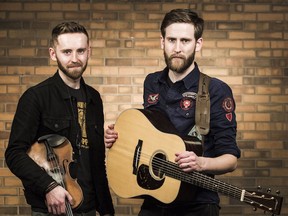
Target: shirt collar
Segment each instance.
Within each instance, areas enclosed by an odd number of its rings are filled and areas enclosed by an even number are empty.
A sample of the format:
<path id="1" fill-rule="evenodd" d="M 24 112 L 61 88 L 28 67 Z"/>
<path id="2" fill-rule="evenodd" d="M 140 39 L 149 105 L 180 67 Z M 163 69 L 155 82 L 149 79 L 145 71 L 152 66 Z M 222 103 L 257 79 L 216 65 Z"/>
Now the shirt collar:
<path id="1" fill-rule="evenodd" d="M 194 62 L 195 67 L 194 68 L 188 75 L 181 80 L 176 82 L 183 82 L 185 86 L 186 89 L 190 89 L 193 86 L 197 85 L 199 80 L 200 72 L 200 71 L 196 62 Z M 158 82 L 163 83 L 167 83 L 168 73 L 169 70 L 167 66 L 162 72 L 158 80 Z"/>
<path id="2" fill-rule="evenodd" d="M 57 71 L 54 75 L 52 79 L 53 79 L 54 84 L 57 86 L 60 91 L 59 91 L 63 99 L 70 99 L 70 95 L 67 90 L 66 85 L 59 75 L 59 71 L 57 69 Z M 89 102 L 93 99 L 87 90 L 85 82 L 82 76 L 80 82 L 81 87 L 83 87 L 85 92 L 86 92 L 87 102 Z"/>

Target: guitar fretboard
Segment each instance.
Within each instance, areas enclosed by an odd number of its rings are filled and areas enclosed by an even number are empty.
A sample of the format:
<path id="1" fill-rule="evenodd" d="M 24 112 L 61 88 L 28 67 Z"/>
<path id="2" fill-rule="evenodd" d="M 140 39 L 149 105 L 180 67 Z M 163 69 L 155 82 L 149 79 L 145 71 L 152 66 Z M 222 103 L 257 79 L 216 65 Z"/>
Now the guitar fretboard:
<path id="1" fill-rule="evenodd" d="M 161 166 L 166 176 L 197 186 L 216 192 L 223 193 L 221 194 L 227 195 L 240 200 L 241 198 L 242 193 L 242 189 L 232 185 L 213 178 L 199 172 L 190 172 L 188 173 L 183 171 L 178 165 L 174 163 L 169 161 L 161 161 L 165 163 L 165 166 Z"/>

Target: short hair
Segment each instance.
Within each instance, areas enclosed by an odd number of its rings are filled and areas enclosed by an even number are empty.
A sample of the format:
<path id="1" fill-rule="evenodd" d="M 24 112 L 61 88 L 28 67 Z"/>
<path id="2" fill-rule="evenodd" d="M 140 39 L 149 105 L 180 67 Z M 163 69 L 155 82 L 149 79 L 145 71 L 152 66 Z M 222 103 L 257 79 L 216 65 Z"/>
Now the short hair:
<path id="1" fill-rule="evenodd" d="M 84 33 L 87 37 L 87 42 L 89 42 L 89 36 L 85 27 L 75 22 L 71 21 L 72 22 L 65 22 L 61 23 L 54 27 L 52 31 L 51 46 L 54 46 L 58 41 L 58 36 L 62 34 L 69 33 Z"/>
<path id="2" fill-rule="evenodd" d="M 176 23 L 189 23 L 193 24 L 195 28 L 195 32 L 194 36 L 196 40 L 197 40 L 202 37 L 202 35 L 204 27 L 204 21 L 203 19 L 199 17 L 197 13 L 192 11 L 189 9 L 174 9 L 167 13 L 166 14 L 163 20 L 160 28 L 162 37 L 165 37 L 166 33 L 166 28 L 170 25 Z"/>

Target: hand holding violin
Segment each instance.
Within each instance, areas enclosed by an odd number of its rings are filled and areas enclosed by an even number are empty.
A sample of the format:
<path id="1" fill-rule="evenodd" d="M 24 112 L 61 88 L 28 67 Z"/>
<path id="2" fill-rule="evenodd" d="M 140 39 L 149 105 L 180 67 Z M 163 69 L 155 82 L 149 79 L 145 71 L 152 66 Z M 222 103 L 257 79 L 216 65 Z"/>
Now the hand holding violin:
<path id="1" fill-rule="evenodd" d="M 46 201 L 49 213 L 54 213 L 52 214 L 57 215 L 66 214 L 66 206 L 65 202 L 68 200 L 71 205 L 73 205 L 73 199 L 71 195 L 69 194 L 67 190 L 65 190 L 62 186 L 58 186 L 51 190 L 50 192 L 46 193 Z"/>

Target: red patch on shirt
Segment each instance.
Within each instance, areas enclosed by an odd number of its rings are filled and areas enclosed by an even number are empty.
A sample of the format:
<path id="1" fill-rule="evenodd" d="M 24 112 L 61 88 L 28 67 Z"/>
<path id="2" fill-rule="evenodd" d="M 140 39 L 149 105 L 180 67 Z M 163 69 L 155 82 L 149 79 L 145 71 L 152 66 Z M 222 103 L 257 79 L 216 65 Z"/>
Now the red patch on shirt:
<path id="1" fill-rule="evenodd" d="M 184 98 L 180 101 L 180 107 L 184 110 L 188 110 L 192 108 L 193 106 L 193 102 L 191 98 L 186 97 Z"/>
<path id="2" fill-rule="evenodd" d="M 232 113 L 227 113 L 226 115 L 227 121 L 228 119 L 231 123 L 233 117 Z"/>

